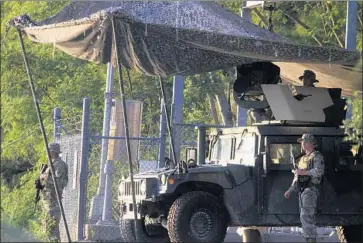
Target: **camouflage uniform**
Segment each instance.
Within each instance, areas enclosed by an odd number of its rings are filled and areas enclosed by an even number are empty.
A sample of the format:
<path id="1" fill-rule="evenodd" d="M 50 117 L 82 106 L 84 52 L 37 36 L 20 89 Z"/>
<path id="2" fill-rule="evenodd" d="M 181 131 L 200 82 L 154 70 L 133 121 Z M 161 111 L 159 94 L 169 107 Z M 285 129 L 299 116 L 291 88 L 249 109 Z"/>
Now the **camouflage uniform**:
<path id="1" fill-rule="evenodd" d="M 43 180 L 44 184 L 44 188 L 42 192 L 43 196 L 43 207 L 44 211 L 43 220 L 44 229 L 47 234 L 50 233 L 51 237 L 50 241 L 60 241 L 59 226 L 60 219 L 61 217 L 61 213 L 56 194 L 51 173 L 50 167 L 49 166 L 43 174 L 49 175 L 47 179 Z M 67 164 L 59 158 L 52 159 L 54 169 L 55 177 L 59 191 L 59 195 L 62 199 L 62 193 L 68 181 L 68 168 Z M 50 151 L 54 151 L 60 153 L 59 144 L 53 143 L 50 146 Z"/>
<path id="2" fill-rule="evenodd" d="M 306 176 L 297 176 L 296 173 L 289 191 L 298 190 L 299 192 L 300 219 L 304 233 L 304 235 L 308 241 L 314 242 L 316 241 L 317 233 L 315 218 L 316 211 L 317 207 L 317 199 L 319 195 L 319 186 L 321 182 L 322 178 L 324 174 L 324 159 L 321 153 L 317 151 L 314 151 L 309 154 L 303 156 L 299 159 L 297 167 L 302 170 L 306 170 L 308 171 Z M 310 134 L 304 134 L 303 137 L 298 140 L 299 143 L 303 140 L 313 142 L 315 142 L 315 138 Z M 306 183 L 303 188 L 299 187 L 298 183 L 304 184 L 302 183 Z"/>

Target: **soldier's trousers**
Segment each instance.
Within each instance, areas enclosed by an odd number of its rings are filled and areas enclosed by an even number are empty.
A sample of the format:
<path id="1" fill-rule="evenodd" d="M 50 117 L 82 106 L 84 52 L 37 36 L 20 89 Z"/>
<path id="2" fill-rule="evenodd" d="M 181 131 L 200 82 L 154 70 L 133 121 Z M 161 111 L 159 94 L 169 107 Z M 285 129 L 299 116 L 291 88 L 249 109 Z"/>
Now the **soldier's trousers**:
<path id="1" fill-rule="evenodd" d="M 310 187 L 312 188 L 306 188 L 304 191 L 299 193 L 300 218 L 300 219 L 304 233 L 305 238 L 315 238 L 317 237 L 317 233 L 316 222 L 315 218 L 317 206 L 317 200 L 319 193 L 318 189 L 314 187 Z"/>
<path id="2" fill-rule="evenodd" d="M 46 234 L 50 236 L 49 242 L 50 241 L 60 241 L 59 223 L 60 221 L 61 216 L 61 212 L 58 203 L 55 199 L 53 195 L 47 192 L 43 194 L 43 226 Z"/>

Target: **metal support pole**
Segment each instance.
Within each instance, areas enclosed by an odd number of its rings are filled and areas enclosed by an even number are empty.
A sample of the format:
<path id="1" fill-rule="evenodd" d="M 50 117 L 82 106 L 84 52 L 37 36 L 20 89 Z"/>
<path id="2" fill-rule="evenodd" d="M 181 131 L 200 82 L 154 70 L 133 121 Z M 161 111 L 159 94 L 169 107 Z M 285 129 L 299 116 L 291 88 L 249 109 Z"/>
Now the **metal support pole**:
<path id="1" fill-rule="evenodd" d="M 181 171 L 181 167 L 179 162 L 177 161 L 176 156 L 174 141 L 171 125 L 170 118 L 165 102 L 164 103 L 164 110 L 166 114 L 166 118 L 168 131 L 170 139 L 171 152 L 172 154 L 173 162 L 178 164 L 179 173 Z M 165 101 L 165 92 L 163 82 L 161 76 L 159 76 L 159 80 L 161 92 L 162 97 Z"/>
<path id="2" fill-rule="evenodd" d="M 112 222 L 112 175 L 114 169 L 113 162 L 112 160 L 107 160 L 106 164 L 105 165 L 104 172 L 106 176 L 105 185 L 105 193 L 103 209 L 102 217 L 102 221 L 111 222 Z"/>
<path id="3" fill-rule="evenodd" d="M 162 97 L 160 104 L 161 102 L 160 113 L 160 143 L 159 147 L 158 164 L 158 168 L 163 168 L 165 165 L 165 130 L 166 116 L 164 106 L 164 100 Z"/>
<path id="4" fill-rule="evenodd" d="M 60 108 L 56 107 L 53 112 L 53 116 L 54 130 L 53 128 L 54 133 L 53 136 L 54 142 L 58 141 L 60 138 L 60 126 L 61 112 Z"/>
<path id="5" fill-rule="evenodd" d="M 90 220 L 100 220 L 102 217 L 102 210 L 104 201 L 105 181 L 104 167 L 107 159 L 108 147 L 109 140 L 105 137 L 102 141 L 101 153 L 100 170 L 99 185 L 97 194 L 92 200 L 90 211 Z M 103 127 L 103 137 L 109 136 L 110 125 L 110 121 L 112 105 L 112 93 L 114 77 L 114 71 L 111 63 L 107 63 L 107 70 L 106 89 L 104 98 L 105 100 L 104 106 Z"/>
<path id="6" fill-rule="evenodd" d="M 357 26 L 357 21 L 358 15 L 357 17 L 358 7 L 358 2 L 356 1 L 348 0 L 347 3 L 346 27 L 345 44 L 345 48 L 351 50 L 356 50 L 356 42 L 357 38 L 356 34 Z M 347 107 L 348 107 L 345 120 L 346 119 L 351 119 L 351 114 L 352 108 L 351 104 L 347 103 Z"/>
<path id="7" fill-rule="evenodd" d="M 113 68 L 111 63 L 107 63 L 107 78 L 106 82 L 105 103 L 104 108 L 103 129 L 103 136 L 109 136 L 110 125 L 110 121 L 112 105 L 112 92 L 114 75 L 113 74 Z M 108 139 L 103 139 L 102 142 L 101 160 L 99 184 L 98 193 L 102 195 L 104 192 L 105 185 L 105 181 L 104 166 L 107 158 L 108 148 Z"/>
<path id="8" fill-rule="evenodd" d="M 124 85 L 123 87 L 124 82 L 122 76 L 121 57 L 121 53 L 118 47 L 118 42 L 116 36 L 116 29 L 115 25 L 114 16 L 111 17 L 111 18 L 113 34 L 113 43 L 115 47 L 116 54 L 116 58 L 118 70 L 119 80 L 120 92 L 122 103 L 122 107 L 125 132 L 126 142 L 127 153 L 129 166 L 129 172 L 131 183 L 132 196 L 134 217 L 135 240 L 138 241 L 138 222 L 137 211 L 138 211 L 136 203 L 135 188 L 133 173 L 133 168 L 130 148 L 129 131 L 126 107 L 126 103 L 124 93 Z"/>
<path id="9" fill-rule="evenodd" d="M 77 241 L 80 241 L 84 239 L 84 223 L 86 211 L 86 188 L 88 176 L 88 161 L 89 139 L 89 135 L 88 128 L 90 108 L 90 98 L 84 98 L 83 101 L 82 129 L 81 136 L 81 154 L 79 182 L 78 201 L 78 213 L 77 236 Z"/>
<path id="10" fill-rule="evenodd" d="M 174 76 L 173 85 L 173 98 L 171 114 L 172 114 L 172 131 L 174 135 L 174 144 L 175 154 L 176 159 L 175 163 L 180 160 L 181 137 L 181 127 L 179 126 L 174 125 L 177 124 L 181 124 L 183 119 L 183 99 L 184 81 L 184 77 L 179 75 L 175 75 L 177 76 Z"/>
<path id="11" fill-rule="evenodd" d="M 48 144 L 48 140 L 46 134 L 41 113 L 40 108 L 35 90 L 34 84 L 31 73 L 30 72 L 29 64 L 27 59 L 27 55 L 25 49 L 21 31 L 17 26 L 16 28 L 17 30 L 20 43 L 27 74 L 28 76 L 30 86 L 33 98 L 40 127 L 46 151 L 46 153 L 48 161 L 48 165 L 51 171 L 51 174 L 56 194 L 57 200 L 61 210 L 61 214 L 63 219 L 66 232 L 67 236 L 68 242 L 71 242 L 71 239 L 69 233 L 68 227 L 65 216 L 63 205 L 61 201 L 59 189 L 56 181 L 55 178 L 54 168 L 51 157 Z"/>
<path id="12" fill-rule="evenodd" d="M 198 145 L 197 149 L 198 157 L 197 164 L 200 165 L 205 164 L 205 153 L 206 133 L 206 128 L 203 126 L 199 126 L 195 128 L 199 129 L 198 130 Z"/>
<path id="13" fill-rule="evenodd" d="M 346 25 L 345 46 L 346 49 L 355 50 L 356 48 L 356 43 L 357 37 L 356 33 L 357 27 L 357 21 L 358 15 L 357 17 L 358 7 L 358 2 L 356 1 L 348 0 L 347 2 L 347 6 Z"/>

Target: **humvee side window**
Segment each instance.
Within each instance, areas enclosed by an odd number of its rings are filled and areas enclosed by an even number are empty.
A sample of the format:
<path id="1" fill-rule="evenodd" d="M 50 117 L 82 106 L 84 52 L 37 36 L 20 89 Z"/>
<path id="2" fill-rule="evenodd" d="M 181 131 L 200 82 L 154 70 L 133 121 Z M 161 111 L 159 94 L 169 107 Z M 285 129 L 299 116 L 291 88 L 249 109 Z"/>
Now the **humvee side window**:
<path id="1" fill-rule="evenodd" d="M 227 160 L 229 160 L 231 156 L 232 144 L 232 138 L 228 137 L 229 138 L 221 138 L 217 140 L 212 149 L 211 156 L 211 160 L 216 161 L 220 161 L 224 159 Z"/>
<path id="2" fill-rule="evenodd" d="M 242 164 L 250 166 L 254 166 L 255 164 L 255 156 L 256 150 L 255 141 L 255 137 L 253 136 L 247 136 L 245 137 L 236 139 L 235 150 L 234 159 L 238 161 Z"/>
<path id="3" fill-rule="evenodd" d="M 296 157 L 301 154 L 301 145 L 297 143 L 291 144 L 278 144 L 274 143 L 276 144 L 270 144 L 269 151 L 271 162 L 273 164 L 291 164 L 292 162 L 292 156 Z"/>

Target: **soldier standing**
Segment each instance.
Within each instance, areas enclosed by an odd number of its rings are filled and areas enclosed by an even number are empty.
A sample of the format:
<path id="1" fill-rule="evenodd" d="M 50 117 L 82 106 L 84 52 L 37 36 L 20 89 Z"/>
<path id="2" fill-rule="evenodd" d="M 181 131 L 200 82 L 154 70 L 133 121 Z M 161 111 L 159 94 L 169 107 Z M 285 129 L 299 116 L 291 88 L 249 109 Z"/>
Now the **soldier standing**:
<path id="1" fill-rule="evenodd" d="M 45 229 L 46 234 L 50 234 L 51 238 L 50 241 L 60 242 L 59 225 L 61 215 L 60 208 L 58 202 L 52 177 L 50 167 L 48 167 L 43 174 L 40 175 L 40 179 L 44 185 L 44 189 L 42 190 L 43 198 L 44 213 L 43 220 L 43 225 Z M 63 190 L 66 186 L 68 181 L 68 165 L 58 156 L 61 152 L 59 143 L 49 143 L 49 149 L 54 169 L 55 177 L 56 182 L 59 190 L 59 195 L 61 199 Z"/>
<path id="2" fill-rule="evenodd" d="M 324 160 L 322 154 L 315 150 L 316 144 L 316 140 L 312 134 L 305 134 L 297 140 L 302 146 L 303 150 L 305 151 L 305 155 L 301 157 L 297 164 L 297 168 L 292 172 L 295 174 L 293 182 L 289 189 L 285 192 L 284 197 L 289 198 L 292 191 L 297 190 L 299 191 L 300 219 L 307 242 L 316 242 L 317 232 L 315 218 L 317 203 L 317 199 L 319 195 L 319 188 L 324 172 Z"/>

